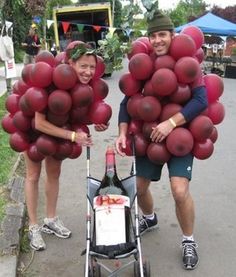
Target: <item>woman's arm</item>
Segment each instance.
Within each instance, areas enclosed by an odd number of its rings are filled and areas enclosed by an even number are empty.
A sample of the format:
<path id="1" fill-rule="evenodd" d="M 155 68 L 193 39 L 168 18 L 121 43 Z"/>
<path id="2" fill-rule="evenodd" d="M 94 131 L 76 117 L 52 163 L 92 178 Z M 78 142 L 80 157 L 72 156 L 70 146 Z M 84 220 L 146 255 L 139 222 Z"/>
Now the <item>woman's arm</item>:
<path id="1" fill-rule="evenodd" d="M 82 130 L 74 132 L 74 131 L 64 129 L 56 126 L 48 121 L 47 120 L 45 114 L 44 114 L 37 112 L 35 114 L 35 128 L 40 131 L 46 134 L 56 137 L 69 140 L 73 142 L 75 142 L 79 143 L 83 145 L 92 145 L 92 141 L 90 136 L 85 132 L 82 131 Z"/>

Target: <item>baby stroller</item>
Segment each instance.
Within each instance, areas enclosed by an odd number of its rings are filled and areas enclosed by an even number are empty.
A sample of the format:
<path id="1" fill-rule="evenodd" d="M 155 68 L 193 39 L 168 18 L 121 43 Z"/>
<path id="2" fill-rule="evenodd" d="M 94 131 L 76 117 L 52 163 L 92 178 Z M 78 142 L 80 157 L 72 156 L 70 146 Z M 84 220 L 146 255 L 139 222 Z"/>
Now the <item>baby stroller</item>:
<path id="1" fill-rule="evenodd" d="M 90 148 L 87 146 L 87 207 L 86 230 L 86 248 L 81 254 L 86 254 L 85 273 L 84 277 L 101 277 L 102 269 L 109 274 L 108 277 L 117 276 L 130 266 L 133 266 L 133 277 L 150 277 L 150 264 L 148 260 L 143 261 L 142 258 L 141 243 L 139 229 L 139 222 L 136 186 L 136 169 L 135 156 L 133 155 L 132 168 L 132 172 L 130 176 L 121 180 L 122 183 L 127 192 L 130 202 L 130 238 L 129 242 L 117 244 L 118 245 L 96 245 L 95 233 L 94 230 L 96 225 L 95 209 L 94 211 L 93 200 L 97 190 L 100 185 L 101 181 L 91 177 L 90 174 Z M 114 260 L 118 265 L 114 271 L 101 262 L 102 259 L 107 259 Z M 129 260 L 121 265 L 118 261 L 130 257 Z M 135 150 L 133 145 L 133 154 Z"/>

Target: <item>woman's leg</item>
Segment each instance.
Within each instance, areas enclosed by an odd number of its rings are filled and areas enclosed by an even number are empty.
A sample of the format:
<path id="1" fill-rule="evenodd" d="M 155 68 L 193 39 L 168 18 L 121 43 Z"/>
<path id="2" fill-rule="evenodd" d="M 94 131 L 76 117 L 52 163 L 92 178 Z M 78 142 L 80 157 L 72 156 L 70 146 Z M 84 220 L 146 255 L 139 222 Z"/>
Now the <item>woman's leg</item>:
<path id="1" fill-rule="evenodd" d="M 62 162 L 51 157 L 46 157 L 45 160 L 45 167 L 47 176 L 46 179 L 45 185 L 46 203 L 46 212 L 47 218 L 54 218 L 56 215 L 56 210 L 58 197 L 59 189 L 59 180 L 61 169 L 61 164 Z"/>
<path id="2" fill-rule="evenodd" d="M 42 230 L 44 232 L 50 234 L 54 234 L 59 237 L 62 238 L 69 238 L 71 235 L 71 231 L 65 227 L 63 223 L 59 218 L 56 211 L 59 191 L 59 180 L 61 169 L 61 161 L 56 160 L 51 157 L 47 157 L 45 161 L 46 165 L 46 169 L 47 177 L 45 185 L 46 201 L 46 212 L 47 216 L 44 220 L 44 224 Z"/>
<path id="3" fill-rule="evenodd" d="M 41 169 L 41 162 L 37 163 L 29 159 L 28 154 L 24 153 L 25 162 L 26 166 L 26 174 L 25 187 L 25 191 L 26 203 L 28 212 L 29 220 L 29 225 L 33 225 L 37 224 L 37 216 L 38 196 L 38 185 Z"/>

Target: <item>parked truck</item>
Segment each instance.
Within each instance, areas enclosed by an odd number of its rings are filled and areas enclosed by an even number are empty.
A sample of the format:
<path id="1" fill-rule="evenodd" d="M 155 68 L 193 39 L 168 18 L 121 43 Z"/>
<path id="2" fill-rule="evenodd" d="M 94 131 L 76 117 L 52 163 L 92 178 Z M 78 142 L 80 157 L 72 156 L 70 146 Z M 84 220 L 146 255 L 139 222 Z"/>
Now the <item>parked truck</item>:
<path id="1" fill-rule="evenodd" d="M 98 40 L 104 39 L 106 35 L 109 31 L 109 27 L 112 27 L 111 7 L 110 3 L 104 2 L 99 3 L 80 4 L 73 6 L 54 7 L 53 12 L 54 27 L 55 39 L 55 43 L 59 51 L 64 51 L 67 45 L 70 41 L 79 40 L 86 42 L 90 44 L 95 48 L 98 46 Z"/>

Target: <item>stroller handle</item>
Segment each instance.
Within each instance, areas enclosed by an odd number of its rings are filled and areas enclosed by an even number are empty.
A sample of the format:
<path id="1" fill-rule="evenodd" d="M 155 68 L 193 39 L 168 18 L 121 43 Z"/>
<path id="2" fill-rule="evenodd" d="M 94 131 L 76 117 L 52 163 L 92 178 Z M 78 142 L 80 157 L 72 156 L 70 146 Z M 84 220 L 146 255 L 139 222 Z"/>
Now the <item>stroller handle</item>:
<path id="1" fill-rule="evenodd" d="M 132 170 L 131 168 L 132 175 L 136 175 L 136 158 L 135 143 L 135 139 L 133 135 L 132 136 L 132 141 L 131 139 L 132 145 L 131 143 L 132 149 L 132 154 L 133 158 L 132 165 Z"/>
<path id="2" fill-rule="evenodd" d="M 86 151 L 87 149 L 86 154 L 87 160 L 90 160 L 90 147 L 88 145 L 87 147 Z"/>
<path id="3" fill-rule="evenodd" d="M 90 148 L 91 147 L 87 146 L 86 151 L 87 166 L 87 177 L 90 177 Z"/>

